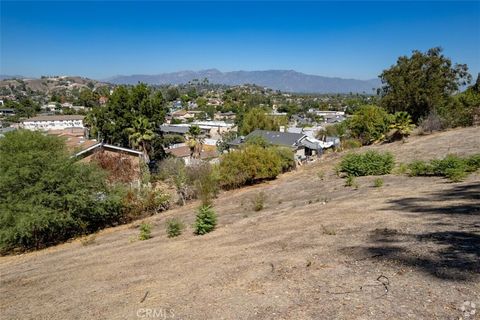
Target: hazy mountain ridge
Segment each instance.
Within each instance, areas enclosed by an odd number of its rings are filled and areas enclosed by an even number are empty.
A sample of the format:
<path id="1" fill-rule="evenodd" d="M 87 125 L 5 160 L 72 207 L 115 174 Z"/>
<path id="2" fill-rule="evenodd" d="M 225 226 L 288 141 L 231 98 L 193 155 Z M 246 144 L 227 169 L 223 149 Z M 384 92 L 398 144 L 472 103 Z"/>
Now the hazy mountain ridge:
<path id="1" fill-rule="evenodd" d="M 378 88 L 381 83 L 379 79 L 363 80 L 319 76 L 306 74 L 291 70 L 240 71 L 222 72 L 215 69 L 209 69 L 198 71 L 184 71 L 151 75 L 145 75 L 141 74 L 133 75 L 119 75 L 103 80 L 115 84 L 134 84 L 141 82 L 152 84 L 181 84 L 196 79 L 202 80 L 206 78 L 212 83 L 229 85 L 254 84 L 271 88 L 277 90 L 288 92 L 323 93 L 373 93 L 373 88 Z"/>

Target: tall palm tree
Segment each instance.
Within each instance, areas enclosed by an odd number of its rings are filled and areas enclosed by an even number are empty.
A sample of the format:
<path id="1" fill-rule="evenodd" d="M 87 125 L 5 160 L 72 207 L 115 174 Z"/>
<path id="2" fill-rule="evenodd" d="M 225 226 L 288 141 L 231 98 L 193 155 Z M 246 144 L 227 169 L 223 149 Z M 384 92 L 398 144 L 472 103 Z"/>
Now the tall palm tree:
<path id="1" fill-rule="evenodd" d="M 155 136 L 155 134 L 152 129 L 151 125 L 146 117 L 142 116 L 135 119 L 132 124 L 132 127 L 125 129 L 129 136 L 129 140 L 131 147 L 139 147 L 143 153 L 146 161 L 148 162 L 148 157 L 147 148 L 148 146 Z"/>
<path id="2" fill-rule="evenodd" d="M 189 138 L 187 142 L 187 144 L 190 148 L 190 157 L 199 159 L 201 155 L 201 153 L 203 146 L 204 140 L 202 136 L 201 138 L 201 132 L 200 128 L 196 125 L 192 125 L 189 129 L 188 134 Z"/>

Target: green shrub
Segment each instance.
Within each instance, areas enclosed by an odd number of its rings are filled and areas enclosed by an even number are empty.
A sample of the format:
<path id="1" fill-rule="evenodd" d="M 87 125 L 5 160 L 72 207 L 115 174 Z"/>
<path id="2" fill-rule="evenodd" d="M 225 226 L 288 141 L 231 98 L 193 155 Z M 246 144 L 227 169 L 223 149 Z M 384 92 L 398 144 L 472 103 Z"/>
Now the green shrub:
<path id="1" fill-rule="evenodd" d="M 203 162 L 192 166 L 187 167 L 181 159 L 173 158 L 169 158 L 161 162 L 159 166 L 159 171 L 156 178 L 164 181 L 175 187 L 179 198 L 179 204 L 184 205 L 187 200 L 195 198 L 201 199 L 203 204 L 210 204 L 213 199 L 217 196 L 219 189 L 219 183 L 218 170 L 207 162 Z"/>
<path id="2" fill-rule="evenodd" d="M 379 178 L 376 178 L 374 181 L 374 185 L 377 189 L 378 188 L 382 187 L 384 183 L 383 179 Z"/>
<path id="3" fill-rule="evenodd" d="M 404 163 L 399 163 L 397 167 L 394 168 L 393 172 L 400 175 L 408 173 L 408 165 Z"/>
<path id="4" fill-rule="evenodd" d="M 263 191 L 257 194 L 256 194 L 252 200 L 252 203 L 254 211 L 261 211 L 264 207 L 266 196 L 264 192 Z"/>
<path id="5" fill-rule="evenodd" d="M 391 121 L 390 128 L 393 132 L 389 138 L 390 142 L 391 141 L 399 140 L 409 136 L 414 128 L 411 116 L 405 111 L 401 111 L 395 113 L 392 117 Z"/>
<path id="6" fill-rule="evenodd" d="M 204 162 L 187 168 L 187 181 L 188 185 L 192 186 L 194 193 L 194 197 L 200 199 L 203 205 L 210 205 L 213 199 L 217 196 L 219 189 L 218 173 L 216 169 L 209 163 Z"/>
<path id="7" fill-rule="evenodd" d="M 346 178 L 345 182 L 345 186 L 347 187 L 351 187 L 358 188 L 358 183 L 356 181 L 355 177 L 351 175 L 348 175 Z"/>
<path id="8" fill-rule="evenodd" d="M 418 160 L 412 162 L 408 165 L 409 175 L 412 176 L 427 176 L 434 175 L 434 170 L 433 166 L 429 163 L 424 161 Z"/>
<path id="9" fill-rule="evenodd" d="M 447 178 L 453 182 L 458 182 L 464 180 L 469 173 L 478 170 L 480 167 L 480 153 L 466 158 L 462 158 L 455 155 L 448 155 L 442 159 L 435 159 L 428 162 L 417 160 L 410 163 L 408 167 L 410 176 L 442 176 Z"/>
<path id="10" fill-rule="evenodd" d="M 238 150 L 232 151 L 227 154 L 222 155 L 218 169 L 221 186 L 228 189 L 239 187 L 245 185 L 252 184 L 267 179 L 272 179 L 278 176 L 282 171 L 284 162 L 274 146 L 265 148 L 257 145 L 248 145 Z"/>
<path id="11" fill-rule="evenodd" d="M 173 237 L 180 236 L 185 226 L 184 225 L 181 220 L 180 220 L 176 218 L 172 218 L 172 219 L 167 220 L 166 226 L 167 232 L 168 237 L 172 238 Z"/>
<path id="12" fill-rule="evenodd" d="M 281 170 L 282 172 L 286 172 L 291 170 L 295 168 L 296 165 L 294 157 L 294 154 L 290 148 L 282 147 L 273 147 L 272 150 L 277 153 L 280 158 L 281 164 Z"/>
<path id="13" fill-rule="evenodd" d="M 203 235 L 210 232 L 214 230 L 217 224 L 217 216 L 213 209 L 209 206 L 202 205 L 198 210 L 196 217 L 195 227 L 194 225 L 195 230 L 194 233 L 198 235 Z"/>
<path id="14" fill-rule="evenodd" d="M 140 228 L 139 240 L 146 240 L 151 238 L 151 232 L 152 228 L 151 224 L 143 222 L 144 223 L 141 223 L 139 228 Z"/>
<path id="15" fill-rule="evenodd" d="M 5 253 L 17 248 L 24 249 L 39 248 L 58 243 L 78 235 L 88 234 L 106 226 L 119 223 L 124 217 L 122 206 L 122 190 L 112 187 L 106 183 L 106 173 L 95 165 L 78 162 L 71 158 L 62 139 L 58 137 L 46 135 L 42 133 L 24 130 L 19 130 L 5 134 L 0 140 L 0 252 Z"/>
<path id="16" fill-rule="evenodd" d="M 166 193 L 159 190 L 154 190 L 150 188 L 144 188 L 141 193 L 142 199 L 143 210 L 149 213 L 157 213 L 163 211 L 168 210 L 170 203 L 170 194 Z"/>
<path id="17" fill-rule="evenodd" d="M 340 171 L 345 173 L 350 176 L 356 176 L 379 175 L 389 174 L 392 170 L 394 166 L 394 158 L 392 154 L 387 152 L 383 154 L 375 151 L 368 151 L 363 154 L 351 153 L 344 156 L 340 164 Z"/>
<path id="18" fill-rule="evenodd" d="M 478 170 L 480 167 L 480 154 L 476 154 L 466 158 L 466 160 L 467 170 L 470 172 L 474 172 Z"/>

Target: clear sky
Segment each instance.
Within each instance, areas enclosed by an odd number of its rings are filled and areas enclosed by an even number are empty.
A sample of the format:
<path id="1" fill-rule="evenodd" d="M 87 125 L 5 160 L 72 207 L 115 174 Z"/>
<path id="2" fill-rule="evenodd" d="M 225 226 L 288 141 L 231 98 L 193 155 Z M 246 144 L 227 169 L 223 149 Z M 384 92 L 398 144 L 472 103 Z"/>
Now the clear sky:
<path id="1" fill-rule="evenodd" d="M 9 2 L 1 0 L 1 23 L 0 74 L 33 76 L 48 75 L 79 75 L 100 79 L 119 74 L 152 74 L 185 70 L 216 68 L 222 71 L 245 70 L 289 69 L 312 74 L 363 79 L 375 78 L 384 69 L 395 63 L 398 56 L 410 54 L 413 49 L 426 50 L 431 47 L 442 46 L 445 54 L 455 62 L 467 63 L 473 75 L 480 71 L 480 1 L 462 2 L 396 2 L 388 1 L 366 2 L 195 2 L 122 2 L 104 1 Z"/>

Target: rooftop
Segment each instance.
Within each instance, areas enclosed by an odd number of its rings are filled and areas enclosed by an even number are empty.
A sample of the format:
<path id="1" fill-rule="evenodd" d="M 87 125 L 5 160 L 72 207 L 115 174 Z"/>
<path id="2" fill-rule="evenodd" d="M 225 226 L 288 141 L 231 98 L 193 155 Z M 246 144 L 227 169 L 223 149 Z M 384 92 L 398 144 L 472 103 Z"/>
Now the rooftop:
<path id="1" fill-rule="evenodd" d="M 38 116 L 30 118 L 23 120 L 23 122 L 38 121 L 55 121 L 74 120 L 82 120 L 86 117 L 82 115 L 49 115 L 47 116 Z"/>
<path id="2" fill-rule="evenodd" d="M 259 137 L 263 138 L 267 142 L 274 145 L 287 146 L 291 147 L 295 145 L 302 139 L 306 136 L 301 133 L 294 133 L 274 131 L 260 130 L 257 129 L 244 137 L 239 137 L 234 140 L 229 144 L 234 145 L 239 145 L 245 141 L 252 137 Z"/>

